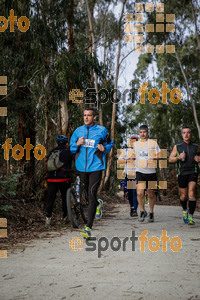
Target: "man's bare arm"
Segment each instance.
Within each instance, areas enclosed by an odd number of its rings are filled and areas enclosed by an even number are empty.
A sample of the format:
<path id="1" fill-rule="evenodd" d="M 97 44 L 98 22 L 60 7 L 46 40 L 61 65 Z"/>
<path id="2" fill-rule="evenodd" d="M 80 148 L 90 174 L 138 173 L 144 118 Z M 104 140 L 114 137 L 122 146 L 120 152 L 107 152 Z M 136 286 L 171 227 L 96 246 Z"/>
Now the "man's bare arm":
<path id="1" fill-rule="evenodd" d="M 169 161 L 170 163 L 174 163 L 178 161 L 179 160 L 181 159 L 178 157 L 177 156 L 177 149 L 176 145 L 175 145 L 169 157 Z"/>
<path id="2" fill-rule="evenodd" d="M 194 159 L 198 164 L 200 161 L 200 145 L 199 145 L 197 153 L 194 158 Z"/>

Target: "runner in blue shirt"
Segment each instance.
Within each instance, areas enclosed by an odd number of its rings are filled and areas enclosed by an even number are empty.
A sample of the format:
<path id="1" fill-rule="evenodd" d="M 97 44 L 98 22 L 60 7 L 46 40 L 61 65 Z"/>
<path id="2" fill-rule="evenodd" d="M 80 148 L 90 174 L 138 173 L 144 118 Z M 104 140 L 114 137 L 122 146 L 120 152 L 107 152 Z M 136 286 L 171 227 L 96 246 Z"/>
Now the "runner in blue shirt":
<path id="1" fill-rule="evenodd" d="M 97 199 L 97 191 L 101 180 L 102 172 L 106 168 L 105 153 L 109 153 L 113 145 L 113 141 L 109 138 L 108 131 L 105 127 L 97 125 L 95 122 L 96 116 L 96 111 L 93 107 L 84 109 L 84 125 L 77 128 L 74 132 L 71 138 L 70 145 L 70 149 L 72 153 L 76 153 L 75 162 L 77 170 L 81 172 L 81 179 L 84 184 L 88 197 L 89 204 L 88 211 L 88 217 L 87 226 L 81 231 L 81 235 L 86 238 L 89 238 L 91 235 L 91 230 L 96 213 L 96 218 L 100 218 L 102 214 L 101 207 L 102 209 L 102 200 L 98 202 Z"/>

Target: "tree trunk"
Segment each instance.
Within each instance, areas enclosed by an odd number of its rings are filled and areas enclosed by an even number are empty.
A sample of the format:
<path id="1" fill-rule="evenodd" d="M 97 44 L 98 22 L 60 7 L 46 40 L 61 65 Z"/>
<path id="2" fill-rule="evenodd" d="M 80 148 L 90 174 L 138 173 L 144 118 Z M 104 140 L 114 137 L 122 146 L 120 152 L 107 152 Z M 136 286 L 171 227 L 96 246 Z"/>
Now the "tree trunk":
<path id="1" fill-rule="evenodd" d="M 195 33 L 197 40 L 198 48 L 200 52 L 200 40 L 198 32 L 197 21 L 197 20 L 196 16 L 195 11 L 192 0 L 191 1 L 192 14 L 195 26 Z"/>
<path id="2" fill-rule="evenodd" d="M 126 2 L 126 0 L 124 0 L 123 3 L 120 17 L 119 22 L 118 31 L 119 29 L 118 38 L 118 52 L 117 56 L 116 69 L 115 80 L 114 89 L 117 90 L 118 81 L 120 64 L 119 63 L 121 52 L 121 38 L 122 40 L 121 33 L 122 19 L 124 14 L 124 10 Z M 105 177 L 104 182 L 101 186 L 103 189 L 106 186 L 109 180 L 111 168 L 113 160 L 114 154 L 114 148 L 113 146 L 110 152 L 107 164 L 106 173 Z M 114 142 L 115 132 L 115 122 L 116 112 L 117 92 L 115 92 L 114 95 L 114 101 L 112 109 L 112 113 L 111 130 L 111 138 Z"/>
<path id="3" fill-rule="evenodd" d="M 8 177 L 10 174 L 10 162 L 8 159 L 6 162 L 6 176 Z M 9 124 L 8 119 L 8 115 L 6 118 L 6 141 L 9 137 L 8 136 L 8 126 Z"/>
<path id="4" fill-rule="evenodd" d="M 95 57 L 97 57 L 96 54 L 96 43 L 93 31 L 93 28 L 92 19 L 89 7 L 88 0 L 86 0 L 86 6 L 88 15 L 89 25 L 89 29 L 91 33 L 92 40 L 93 50 Z M 94 71 L 95 86 L 97 102 L 97 108 L 99 112 L 99 123 L 102 127 L 103 123 L 102 116 L 101 104 L 99 100 L 98 91 L 98 82 L 97 73 Z"/>
<path id="5" fill-rule="evenodd" d="M 26 86 L 21 86 L 18 80 L 16 82 L 17 89 L 16 90 L 15 96 L 17 107 L 18 117 L 17 115 L 18 125 L 18 132 L 19 144 L 21 144 L 23 148 L 26 143 L 26 139 L 30 137 L 30 143 L 35 146 L 36 140 L 35 121 L 35 117 L 34 119 L 35 113 L 34 104 L 31 103 L 32 97 L 31 97 L 29 88 Z M 23 173 L 22 177 L 19 179 L 19 183 L 17 189 L 18 193 L 26 198 L 29 194 L 30 197 L 31 190 L 34 190 L 35 186 L 35 179 L 34 174 L 35 160 L 33 150 L 30 153 L 30 161 L 26 161 L 26 151 L 24 151 L 24 156 L 20 159 L 18 163 L 20 167 L 20 169 Z M 26 105 L 23 104 L 26 103 Z"/>
<path id="6" fill-rule="evenodd" d="M 93 13 L 94 11 L 94 2 L 95 1 L 91 0 L 90 6 L 90 10 L 91 18 L 92 27 L 93 29 L 94 19 Z M 92 56 L 92 36 L 90 28 L 89 31 L 89 45 L 88 50 L 90 55 Z M 92 70 L 91 68 L 90 73 L 90 87 L 93 88 L 94 80 L 93 68 Z"/>
<path id="7" fill-rule="evenodd" d="M 47 144 L 48 138 L 48 103 L 46 95 L 44 95 L 45 87 L 45 83 L 44 78 L 45 77 L 41 76 L 41 83 L 43 87 L 43 95 L 40 97 L 43 99 L 44 103 L 44 119 L 45 123 L 44 138 L 44 142 L 47 155 L 48 153 L 48 142 Z M 45 0 L 41 0 L 42 12 L 42 20 L 45 26 L 47 25 L 46 18 Z M 43 200 L 46 204 L 47 200 L 47 180 L 45 180 L 44 183 L 44 189 Z M 45 176 L 47 173 L 47 162 L 45 158 L 44 163 L 44 168 Z M 48 82 L 48 78 L 47 77 L 46 83 Z M 45 57 L 45 60 L 47 60 L 47 57 Z"/>
<path id="8" fill-rule="evenodd" d="M 61 102 L 61 131 L 63 135 L 66 135 L 67 133 L 69 118 L 68 109 L 66 101 L 67 100 Z"/>
<path id="9" fill-rule="evenodd" d="M 67 14 L 68 34 L 67 32 L 68 48 L 68 53 L 73 55 L 74 50 L 75 52 L 74 33 L 73 27 L 74 23 L 74 0 L 70 0 L 69 7 Z M 69 116 L 67 103 L 67 99 L 63 100 L 60 104 L 61 105 L 60 112 L 57 122 L 59 124 L 58 129 L 60 129 L 60 132 L 57 132 L 60 134 L 67 135 L 68 125 L 69 127 Z M 72 81 L 71 78 L 68 79 L 69 83 L 69 88 L 68 93 L 73 88 L 72 83 L 71 85 Z"/>
<path id="10" fill-rule="evenodd" d="M 104 76 L 104 85 L 106 89 L 107 87 L 107 74 L 106 59 L 106 41 L 105 30 L 105 26 L 104 28 L 104 69 L 105 67 Z"/>
<path id="11" fill-rule="evenodd" d="M 69 6 L 68 14 L 67 15 L 68 31 L 68 52 L 70 53 L 74 51 L 74 42 L 73 31 L 74 15 L 74 0 L 71 0 Z"/>

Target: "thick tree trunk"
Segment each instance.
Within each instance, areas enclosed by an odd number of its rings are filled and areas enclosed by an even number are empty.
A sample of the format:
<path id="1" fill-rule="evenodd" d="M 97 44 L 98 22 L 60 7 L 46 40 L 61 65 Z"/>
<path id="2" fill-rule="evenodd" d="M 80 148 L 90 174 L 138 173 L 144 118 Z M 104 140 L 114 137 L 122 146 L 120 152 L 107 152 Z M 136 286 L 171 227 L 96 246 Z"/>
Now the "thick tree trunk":
<path id="1" fill-rule="evenodd" d="M 17 107 L 18 117 L 17 115 L 18 125 L 18 138 L 19 143 L 23 148 L 26 143 L 26 139 L 29 138 L 32 145 L 35 146 L 36 141 L 35 120 L 36 119 L 32 117 L 35 115 L 34 106 L 31 102 L 31 97 L 30 92 L 28 87 L 20 86 L 20 84 L 17 80 L 17 87 L 16 91 L 15 96 Z M 24 155 L 18 162 L 21 170 L 23 174 L 19 181 L 17 189 L 19 193 L 25 197 L 30 194 L 30 190 L 35 188 L 35 181 L 34 174 L 35 160 L 33 150 L 30 153 L 30 160 L 26 162 L 26 151 L 24 151 Z M 26 105 L 23 104 L 26 103 Z"/>
<path id="2" fill-rule="evenodd" d="M 191 1 L 192 14 L 195 26 L 195 33 L 197 40 L 198 48 L 200 52 L 200 40 L 198 30 L 197 24 L 197 20 L 195 12 L 195 10 L 192 0 Z"/>
<path id="3" fill-rule="evenodd" d="M 106 43 L 105 30 L 105 26 L 104 28 L 104 69 L 105 67 L 104 76 L 104 85 L 106 89 L 107 87 L 107 74 L 106 59 Z"/>
<path id="4" fill-rule="evenodd" d="M 94 2 L 95 1 L 91 0 L 90 7 L 90 11 L 91 19 L 92 27 L 93 29 L 94 21 L 94 15 L 93 17 L 94 9 Z M 92 34 L 90 28 L 89 31 L 89 45 L 88 50 L 90 55 L 92 55 Z M 94 82 L 94 78 L 93 69 L 91 69 L 90 72 L 90 87 L 93 88 Z"/>
<path id="5" fill-rule="evenodd" d="M 126 0 L 124 0 L 122 6 L 121 14 L 120 16 L 118 30 L 119 30 L 118 37 L 118 50 L 116 66 L 115 82 L 114 87 L 116 91 L 117 89 L 118 81 L 120 64 L 119 63 L 121 52 L 121 38 L 122 40 L 121 33 L 122 19 L 124 14 L 124 10 L 126 2 Z M 109 180 L 110 176 L 111 168 L 113 160 L 114 154 L 114 147 L 113 147 L 110 152 L 107 164 L 106 173 L 104 181 L 104 183 L 100 185 L 103 189 L 106 186 Z M 117 93 L 118 92 L 114 93 L 114 101 L 112 109 L 112 113 L 111 130 L 111 138 L 114 142 L 115 132 L 115 123 L 117 99 Z"/>
<path id="6" fill-rule="evenodd" d="M 74 0 L 70 0 L 69 7 L 67 14 L 68 32 L 67 36 L 68 42 L 68 53 L 73 55 L 74 50 L 75 52 L 74 33 L 73 27 L 74 23 Z M 58 121 L 58 125 L 59 124 L 61 123 L 60 130 L 59 134 L 67 135 L 68 128 L 69 124 L 69 116 L 67 103 L 67 99 L 63 100 L 60 104 L 61 106 L 60 113 Z M 69 83 L 69 93 L 73 87 L 71 83 L 71 78 L 68 79 Z"/>
<path id="7" fill-rule="evenodd" d="M 66 101 L 62 101 L 61 104 L 61 131 L 63 135 L 66 135 L 67 133 L 68 125 L 69 121 L 69 117 L 67 104 Z"/>
<path id="8" fill-rule="evenodd" d="M 93 49 L 93 51 L 96 58 L 96 43 L 93 31 L 93 28 L 92 19 L 89 7 L 88 0 L 86 0 L 86 6 L 88 15 L 89 25 L 89 29 L 91 33 Z M 102 114 L 101 104 L 100 103 L 98 93 L 98 82 L 97 73 L 94 71 L 95 86 L 97 102 L 97 106 L 99 113 L 99 123 L 101 126 L 103 125 Z"/>
<path id="9" fill-rule="evenodd" d="M 68 28 L 68 52 L 70 53 L 74 51 L 74 40 L 73 31 L 74 15 L 74 0 L 70 0 L 69 8 L 67 16 Z"/>
<path id="10" fill-rule="evenodd" d="M 46 96 L 43 92 L 43 95 L 40 97 L 43 99 L 44 103 L 44 119 L 45 123 L 44 138 L 44 142 L 47 155 L 48 153 L 48 142 L 47 144 L 48 138 L 48 101 Z M 42 12 L 42 20 L 45 26 L 47 25 L 46 18 L 46 14 L 45 1 L 43 0 L 41 0 Z M 47 200 L 47 180 L 45 180 L 44 183 L 44 190 L 43 199 L 46 204 Z M 48 79 L 48 77 L 47 76 L 45 81 L 43 76 L 41 76 L 41 83 L 43 87 L 43 90 L 45 90 L 45 85 L 47 85 Z M 44 170 L 45 176 L 47 173 L 47 162 L 45 158 L 44 163 Z M 47 57 L 44 59 L 47 60 Z"/>

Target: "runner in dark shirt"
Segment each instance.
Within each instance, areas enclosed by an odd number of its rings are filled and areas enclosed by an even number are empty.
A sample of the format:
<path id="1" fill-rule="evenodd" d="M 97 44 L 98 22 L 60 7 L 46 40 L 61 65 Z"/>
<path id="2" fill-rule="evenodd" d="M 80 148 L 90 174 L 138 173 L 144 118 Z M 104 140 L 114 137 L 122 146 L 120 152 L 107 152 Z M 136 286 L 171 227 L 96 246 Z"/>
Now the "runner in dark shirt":
<path id="1" fill-rule="evenodd" d="M 195 193 L 198 176 L 198 171 L 199 169 L 198 164 L 200 161 L 200 147 L 195 143 L 191 142 L 191 129 L 188 127 L 184 127 L 182 130 L 183 141 L 175 145 L 171 153 L 169 158 L 169 162 L 173 163 L 177 162 L 178 183 L 180 192 L 180 202 L 182 206 L 183 210 L 183 219 L 184 223 L 186 223 L 190 225 L 194 225 L 195 223 L 193 216 L 196 206 L 196 198 Z M 187 196 L 189 200 L 189 211 L 187 208 Z"/>
<path id="2" fill-rule="evenodd" d="M 63 163 L 62 167 L 57 170 L 49 172 L 47 172 L 48 193 L 48 197 L 46 211 L 46 224 L 47 226 L 51 224 L 51 220 L 54 202 L 55 202 L 56 195 L 58 190 L 60 190 L 62 199 L 62 208 L 63 220 L 66 221 L 67 216 L 66 197 L 66 193 L 68 189 L 70 186 L 70 176 L 69 171 L 71 168 L 71 163 L 73 154 L 70 151 L 67 147 L 68 147 L 68 141 L 66 137 L 62 135 L 59 135 L 56 140 L 57 144 L 56 148 L 52 149 L 47 158 L 48 159 L 49 159 L 52 153 L 56 151 L 60 151 L 59 158 L 60 162 L 64 162 Z"/>

